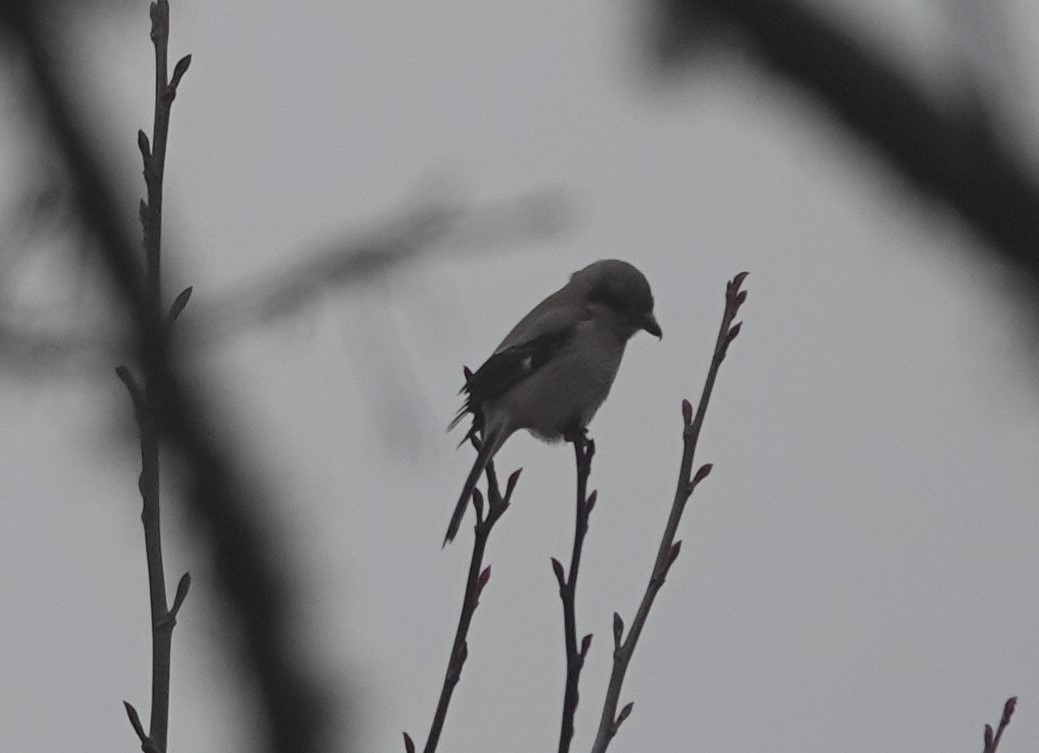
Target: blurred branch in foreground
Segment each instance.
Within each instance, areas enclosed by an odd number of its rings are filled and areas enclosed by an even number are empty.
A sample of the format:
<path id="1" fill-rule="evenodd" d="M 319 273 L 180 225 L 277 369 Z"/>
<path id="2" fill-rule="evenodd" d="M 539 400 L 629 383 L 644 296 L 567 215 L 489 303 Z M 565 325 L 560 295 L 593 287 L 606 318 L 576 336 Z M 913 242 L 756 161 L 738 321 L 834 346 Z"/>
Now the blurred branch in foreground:
<path id="1" fill-rule="evenodd" d="M 243 466 L 227 447 L 216 444 L 206 426 L 204 406 L 188 389 L 164 339 L 148 336 L 166 326 L 163 315 L 150 304 L 137 244 L 128 228 L 121 222 L 114 189 L 98 155 L 87 139 L 81 115 L 71 103 L 67 83 L 57 62 L 59 55 L 36 1 L 0 2 L 0 43 L 25 62 L 35 97 L 40 130 L 50 135 L 54 150 L 63 162 L 86 233 L 95 238 L 100 261 L 112 280 L 112 293 L 134 327 L 132 342 L 136 365 L 148 380 L 163 384 L 162 397 L 155 406 L 164 438 L 181 459 L 188 512 L 210 548 L 218 587 L 234 618 L 231 622 L 238 655 L 255 685 L 259 707 L 253 716 L 260 725 L 257 735 L 268 750 L 302 752 L 325 750 L 330 745 L 328 712 L 331 700 L 310 666 L 291 623 L 298 618 L 292 603 L 290 583 L 298 579 L 298 573 L 288 573 L 290 559 L 259 518 L 265 507 Z"/>
<path id="2" fill-rule="evenodd" d="M 392 276 L 407 266 L 432 257 L 493 251 L 554 236 L 567 226 L 566 199 L 561 191 L 547 188 L 487 203 L 426 201 L 403 207 L 367 230 L 348 232 L 323 247 L 285 254 L 295 261 L 257 283 L 228 291 L 207 292 L 204 300 L 193 300 L 191 315 L 185 319 L 178 338 L 193 347 L 226 342 L 230 338 L 300 313 L 325 297 L 351 293 L 360 285 L 369 285 Z M 0 299 L 0 364 L 5 368 L 29 373 L 60 370 L 70 362 L 107 369 L 109 362 L 130 357 L 134 332 L 111 332 L 111 322 L 83 325 L 82 316 L 70 309 L 60 322 L 35 322 L 32 310 L 22 311 L 17 303 L 5 301 Z"/>
<path id="3" fill-rule="evenodd" d="M 361 285 L 371 285 L 407 266 L 434 255 L 447 256 L 474 246 L 482 254 L 503 244 L 515 245 L 552 236 L 566 225 L 566 216 L 559 208 L 565 204 L 561 192 L 549 189 L 541 190 L 485 204 L 466 204 L 461 202 L 427 201 L 399 210 L 367 232 L 349 233 L 321 248 L 297 255 L 302 258 L 257 284 L 217 296 L 210 306 L 196 306 L 190 337 L 206 342 L 225 339 L 238 332 L 259 327 L 279 318 L 295 315 L 324 296 L 349 292 Z"/>
<path id="4" fill-rule="evenodd" d="M 869 144 L 921 192 L 946 203 L 985 238 L 1002 257 L 1027 274 L 1033 293 L 1039 285 L 1039 181 L 1027 166 L 1029 161 L 1002 142 L 994 125 L 997 117 L 966 91 L 968 106 L 957 111 L 939 109 L 900 71 L 848 31 L 824 19 L 820 13 L 795 0 L 656 0 L 657 12 L 654 24 L 657 52 L 665 64 L 674 65 L 705 43 L 721 24 L 736 31 L 756 55 L 762 65 L 813 94 L 857 138 Z"/>

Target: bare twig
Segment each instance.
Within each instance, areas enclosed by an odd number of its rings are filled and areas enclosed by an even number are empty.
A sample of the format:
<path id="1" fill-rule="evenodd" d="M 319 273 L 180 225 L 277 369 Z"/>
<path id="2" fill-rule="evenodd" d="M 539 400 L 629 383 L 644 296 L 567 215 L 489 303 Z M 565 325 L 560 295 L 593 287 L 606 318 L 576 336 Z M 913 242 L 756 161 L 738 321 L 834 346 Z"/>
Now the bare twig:
<path id="1" fill-rule="evenodd" d="M 694 417 L 692 406 L 687 400 L 683 402 L 683 440 L 684 446 L 677 486 L 671 511 L 658 551 L 648 585 L 626 637 L 622 618 L 615 612 L 613 629 L 614 645 L 613 666 L 598 730 L 592 749 L 592 753 L 604 753 L 617 730 L 631 712 L 633 704 L 629 703 L 618 713 L 618 705 L 624 678 L 636 645 L 656 595 L 662 586 L 671 566 L 680 552 L 681 542 L 675 542 L 675 537 L 686 503 L 698 483 L 710 473 L 712 467 L 709 463 L 702 466 L 693 474 L 695 450 L 718 371 L 732 340 L 739 334 L 741 323 L 732 324 L 739 308 L 746 299 L 746 292 L 739 289 L 747 273 L 739 273 L 727 285 L 725 308 L 713 355 L 699 404 Z"/>
<path id="2" fill-rule="evenodd" d="M 148 739 L 159 753 L 166 753 L 168 737 L 172 634 L 178 612 L 187 594 L 190 578 L 187 574 L 181 579 L 173 611 L 168 608 L 162 551 L 160 501 L 160 411 L 157 406 L 164 400 L 164 388 L 154 368 L 145 370 L 143 389 L 138 387 L 124 365 L 116 371 L 129 390 L 139 431 L 141 454 L 140 490 L 150 597 L 152 633 L 152 673 L 151 718 Z M 164 323 L 161 280 L 161 244 L 163 181 L 171 108 L 177 84 L 190 62 L 190 55 L 178 62 L 176 80 L 168 81 L 169 0 L 157 0 L 150 5 L 151 37 L 155 52 L 154 132 L 150 143 L 143 131 L 138 131 L 138 144 L 142 158 L 148 200 L 139 206 L 145 256 L 146 304 L 152 314 L 140 322 L 152 345 L 151 356 L 163 352 L 168 329 Z M 183 293 L 176 301 L 169 317 L 170 322 L 188 301 Z"/>
<path id="3" fill-rule="evenodd" d="M 492 461 L 487 465 L 485 473 L 487 480 L 487 514 L 484 518 L 484 499 L 478 489 L 473 491 L 473 503 L 477 519 L 473 549 L 460 616 L 439 700 L 424 749 L 424 753 L 433 753 L 437 747 L 454 689 L 458 682 L 468 654 L 467 634 L 482 591 L 490 579 L 491 566 L 483 567 L 483 560 L 488 540 L 494 525 L 507 509 L 522 470 L 518 469 L 511 474 L 507 481 L 505 493 L 501 493 Z M 472 443 L 479 450 L 478 441 L 473 436 Z M 405 746 L 409 745 L 410 739 L 405 733 Z"/>
<path id="4" fill-rule="evenodd" d="M 558 583 L 564 618 L 564 639 L 567 668 L 558 752 L 563 753 L 569 751 L 574 732 L 574 717 L 579 701 L 579 678 L 586 657 L 591 645 L 592 634 L 585 635 L 579 647 L 577 641 L 576 614 L 576 587 L 584 539 L 588 529 L 589 518 L 596 501 L 596 492 L 587 493 L 587 483 L 595 450 L 594 442 L 581 433 L 572 438 L 575 454 L 577 481 L 575 527 L 569 574 L 565 575 L 563 565 L 556 559 L 552 557 L 552 567 Z"/>
<path id="5" fill-rule="evenodd" d="M 267 750 L 313 752 L 327 747 L 327 693 L 306 666 L 293 636 L 289 580 L 285 572 L 288 559 L 279 550 L 277 539 L 260 529 L 259 516 L 264 504 L 228 448 L 218 446 L 202 415 L 201 401 L 188 390 L 164 338 L 151 335 L 162 330 L 166 319 L 151 305 L 135 242 L 121 221 L 115 191 L 67 93 L 54 43 L 48 38 L 37 2 L 13 0 L 0 4 L 0 26 L 9 32 L 0 43 L 11 43 L 24 60 L 38 107 L 41 128 L 50 136 L 56 156 L 62 161 L 86 237 L 93 238 L 98 256 L 111 280 L 114 298 L 129 314 L 134 333 L 133 351 L 146 379 L 163 386 L 162 399 L 152 406 L 161 420 L 156 424 L 183 461 L 187 509 L 211 547 L 216 578 L 224 599 L 235 612 L 236 644 L 255 680 L 260 708 L 256 715 Z"/>
<path id="6" fill-rule="evenodd" d="M 1017 700 L 1017 696 L 1010 698 L 1005 702 L 1001 718 L 996 731 L 994 732 L 992 726 L 987 724 L 985 726 L 983 740 L 984 742 L 983 753 L 997 753 L 998 747 L 1003 733 L 1009 724 L 1012 716 L 1016 708 Z"/>

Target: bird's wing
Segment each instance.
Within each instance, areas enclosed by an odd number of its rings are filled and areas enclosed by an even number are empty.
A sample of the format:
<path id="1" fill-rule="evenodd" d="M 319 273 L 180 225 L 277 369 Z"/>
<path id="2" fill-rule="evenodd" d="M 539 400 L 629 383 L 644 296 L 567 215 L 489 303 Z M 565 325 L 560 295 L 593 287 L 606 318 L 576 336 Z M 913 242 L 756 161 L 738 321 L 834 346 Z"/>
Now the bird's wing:
<path id="1" fill-rule="evenodd" d="M 578 307 L 554 306 L 540 312 L 540 305 L 513 330 L 494 354 L 474 373 L 470 376 L 462 390 L 466 395 L 465 403 L 449 426 L 453 429 L 469 412 L 476 414 L 480 405 L 501 396 L 515 385 L 528 377 L 550 361 L 559 350 L 568 343 L 575 334 L 576 326 L 588 314 Z"/>
<path id="2" fill-rule="evenodd" d="M 510 347 L 521 345 L 531 341 L 542 335 L 573 327 L 586 315 L 568 285 L 547 297 L 524 316 L 509 332 L 496 349 L 496 354 Z"/>

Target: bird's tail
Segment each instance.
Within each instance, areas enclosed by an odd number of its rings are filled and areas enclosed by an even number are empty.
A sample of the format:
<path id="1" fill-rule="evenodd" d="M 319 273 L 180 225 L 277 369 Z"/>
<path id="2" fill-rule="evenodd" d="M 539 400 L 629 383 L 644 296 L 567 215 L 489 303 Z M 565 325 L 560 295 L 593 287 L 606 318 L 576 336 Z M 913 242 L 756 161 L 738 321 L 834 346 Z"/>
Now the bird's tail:
<path id="1" fill-rule="evenodd" d="M 453 540 L 459 529 L 467 507 L 481 475 L 503 442 L 506 435 L 502 428 L 488 433 L 484 436 L 476 458 L 464 486 L 451 518 L 442 547 Z"/>

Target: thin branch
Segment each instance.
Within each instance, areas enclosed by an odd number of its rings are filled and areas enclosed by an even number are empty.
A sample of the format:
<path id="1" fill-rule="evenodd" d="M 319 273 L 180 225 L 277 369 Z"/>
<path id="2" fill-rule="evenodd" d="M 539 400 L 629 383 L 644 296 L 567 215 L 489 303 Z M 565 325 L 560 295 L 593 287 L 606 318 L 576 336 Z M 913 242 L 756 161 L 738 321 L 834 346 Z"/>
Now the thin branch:
<path id="1" fill-rule="evenodd" d="M 574 446 L 577 483 L 574 540 L 568 577 L 564 573 L 563 566 L 557 559 L 552 559 L 553 570 L 558 583 L 564 618 L 564 639 L 567 671 L 558 752 L 565 753 L 569 751 L 574 733 L 574 717 L 579 701 L 578 689 L 580 674 L 592 640 L 592 634 L 585 635 L 579 647 L 577 641 L 576 616 L 576 588 L 584 539 L 588 529 L 589 517 L 596 501 L 596 492 L 587 493 L 587 483 L 595 450 L 594 442 L 582 433 L 571 438 Z"/>
<path id="2" fill-rule="evenodd" d="M 561 202 L 547 188 L 499 200 L 480 204 L 452 202 L 436 196 L 414 205 L 406 205 L 364 230 L 352 230 L 313 248 L 292 249 L 291 262 L 265 274 L 263 280 L 212 296 L 193 315 L 195 326 L 186 332 L 192 345 L 210 345 L 238 332 L 297 314 L 324 298 L 381 282 L 408 265 L 437 254 L 459 253 L 469 246 L 500 249 L 504 244 L 535 239 L 550 234 L 554 227 L 543 213 L 533 213 L 531 206 Z"/>
<path id="3" fill-rule="evenodd" d="M 613 666 L 598 730 L 591 753 L 604 753 L 619 727 L 631 712 L 633 706 L 630 702 L 618 713 L 619 700 L 624 679 L 636 645 L 654 600 L 680 550 L 681 542 L 675 542 L 676 533 L 687 502 L 696 486 L 710 473 L 712 467 L 709 463 L 702 466 L 693 474 L 695 452 L 709 401 L 720 366 L 726 355 L 729 344 L 739 334 L 741 323 L 732 323 L 746 297 L 746 292 L 739 289 L 747 273 L 740 273 L 727 284 L 725 308 L 713 355 L 699 404 L 694 418 L 692 406 L 688 401 L 683 401 L 683 454 L 672 509 L 661 540 L 649 582 L 628 632 L 627 637 L 623 637 L 624 624 L 619 614 L 614 614 L 614 649 Z"/>
<path id="4" fill-rule="evenodd" d="M 474 542 L 459 621 L 438 703 L 424 749 L 424 753 L 433 753 L 437 747 L 454 689 L 458 683 L 468 654 L 467 634 L 482 591 L 489 581 L 491 571 L 489 566 L 483 567 L 483 559 L 490 534 L 495 524 L 506 511 L 522 470 L 518 469 L 511 474 L 507 481 L 505 495 L 501 493 L 492 461 L 487 466 L 485 472 L 487 480 L 487 514 L 484 518 L 484 499 L 478 489 L 473 492 L 473 502 L 477 519 Z M 478 440 L 473 436 L 472 443 L 478 449 Z M 405 744 L 411 739 L 405 734 Z"/>
<path id="5" fill-rule="evenodd" d="M 159 371 L 146 368 L 142 400 L 135 404 L 140 440 L 142 464 L 139 485 L 142 501 L 142 517 L 148 573 L 152 631 L 152 679 L 150 739 L 160 753 L 166 753 L 168 736 L 172 633 L 176 620 L 168 608 L 162 551 L 160 493 L 160 411 L 157 406 L 164 400 L 164 386 L 158 377 Z M 157 0 L 150 5 L 151 37 L 155 52 L 154 122 L 151 142 L 139 131 L 138 142 L 142 157 L 147 199 L 140 207 L 145 257 L 146 295 L 150 316 L 141 322 L 146 331 L 152 359 L 163 353 L 168 327 L 147 325 L 162 322 L 161 250 L 163 183 L 171 108 L 175 93 L 167 78 L 168 67 L 169 13 L 168 0 Z M 178 611 L 187 593 L 188 580 L 182 579 L 176 607 Z"/>
<path id="6" fill-rule="evenodd" d="M 1001 718 L 997 729 L 994 733 L 991 725 L 985 725 L 984 735 L 983 739 L 984 743 L 983 753 L 997 753 L 998 747 L 1003 733 L 1009 724 L 1012 716 L 1016 708 L 1017 700 L 1017 696 L 1008 699 L 1005 703 Z"/>
<path id="7" fill-rule="evenodd" d="M 54 44 L 48 39 L 37 2 L 23 0 L 0 3 L 0 26 L 9 32 L 0 42 L 10 43 L 25 62 L 42 130 L 49 134 L 57 157 L 62 160 L 86 237 L 94 238 L 97 254 L 111 280 L 114 299 L 127 313 L 134 329 L 133 352 L 146 378 L 163 385 L 163 400 L 153 407 L 158 411 L 160 429 L 182 461 L 187 509 L 211 547 L 215 574 L 222 597 L 235 612 L 236 644 L 255 680 L 260 708 L 256 715 L 267 750 L 308 752 L 322 750 L 328 746 L 328 693 L 303 661 L 305 655 L 293 637 L 297 626 L 290 610 L 293 577 L 285 572 L 289 558 L 278 548 L 278 541 L 260 526 L 259 517 L 265 504 L 228 448 L 218 446 L 204 419 L 202 402 L 189 391 L 164 339 L 149 336 L 164 327 L 164 318 L 149 303 L 145 276 L 141 271 L 136 245 L 122 222 L 115 191 L 67 93 Z"/>

